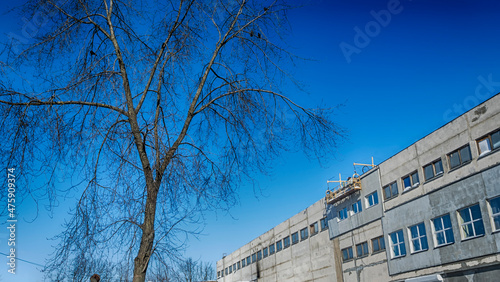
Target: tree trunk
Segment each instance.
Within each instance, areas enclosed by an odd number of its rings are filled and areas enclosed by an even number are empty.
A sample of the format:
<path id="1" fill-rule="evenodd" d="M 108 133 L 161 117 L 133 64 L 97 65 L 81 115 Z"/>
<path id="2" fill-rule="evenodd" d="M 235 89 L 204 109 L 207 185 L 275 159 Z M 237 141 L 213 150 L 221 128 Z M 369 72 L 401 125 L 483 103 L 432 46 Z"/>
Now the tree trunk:
<path id="1" fill-rule="evenodd" d="M 142 236 L 138 253 L 137 257 L 134 260 L 134 269 L 133 282 L 144 282 L 146 277 L 146 273 L 150 258 L 152 254 L 153 244 L 154 244 L 155 232 L 154 224 L 156 211 L 157 198 L 159 185 L 155 181 L 147 181 L 148 193 L 146 201 L 145 209 L 144 222 L 142 226 Z"/>

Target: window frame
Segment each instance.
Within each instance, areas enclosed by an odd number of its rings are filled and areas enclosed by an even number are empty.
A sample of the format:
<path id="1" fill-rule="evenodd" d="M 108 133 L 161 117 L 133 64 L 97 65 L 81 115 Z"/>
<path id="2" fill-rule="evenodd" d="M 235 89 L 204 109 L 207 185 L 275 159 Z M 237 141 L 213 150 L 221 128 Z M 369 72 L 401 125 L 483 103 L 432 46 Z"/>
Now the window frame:
<path id="1" fill-rule="evenodd" d="M 488 204 L 490 213 L 490 217 L 492 229 L 492 232 L 496 232 L 500 231 L 500 196 L 498 196 L 488 200 Z M 491 203 L 493 201 L 498 202 L 498 212 L 496 213 L 495 214 Z M 497 226 L 497 221 L 495 221 L 495 218 L 498 218 L 498 227 Z"/>
<path id="2" fill-rule="evenodd" d="M 370 208 L 379 204 L 378 193 L 378 191 L 375 191 L 365 196 L 366 209 Z M 370 205 L 370 198 L 372 198 L 373 204 Z"/>
<path id="3" fill-rule="evenodd" d="M 365 257 L 369 255 L 369 249 L 367 241 L 360 243 L 356 245 L 356 254 L 358 258 L 360 258 Z"/>
<path id="4" fill-rule="evenodd" d="M 403 229 L 399 229 L 389 234 L 389 242 L 390 246 L 391 258 L 394 259 L 406 256 L 406 249 L 404 237 L 404 233 Z M 392 235 L 395 234 L 397 239 L 398 239 L 396 243 L 392 239 Z M 394 250 L 394 246 L 398 248 L 399 253 L 397 256 Z"/>
<path id="5" fill-rule="evenodd" d="M 327 230 L 328 228 L 328 224 L 327 217 L 325 217 L 320 220 L 321 231 Z"/>
<path id="6" fill-rule="evenodd" d="M 275 254 L 276 252 L 275 243 L 274 243 L 270 245 L 269 246 L 269 255 Z"/>
<path id="7" fill-rule="evenodd" d="M 351 211 L 353 215 L 358 213 L 362 212 L 362 202 L 360 198 L 358 201 L 357 201 L 353 204 L 352 205 L 352 209 Z"/>
<path id="8" fill-rule="evenodd" d="M 386 249 L 385 243 L 385 239 L 383 235 L 372 239 L 371 238 L 372 246 L 372 252 L 373 254 L 377 253 L 382 252 Z M 378 250 L 376 250 L 374 242 L 377 242 L 378 246 Z"/>
<path id="9" fill-rule="evenodd" d="M 238 270 L 241 269 L 240 265 L 240 261 L 237 261 L 236 265 L 237 263 L 237 268 Z"/>
<path id="10" fill-rule="evenodd" d="M 290 237 L 291 236 L 285 236 L 287 237 L 283 238 L 283 249 L 285 249 L 291 246 Z"/>
<path id="11" fill-rule="evenodd" d="M 451 221 L 451 215 L 448 213 L 431 219 L 432 228 L 434 244 L 435 248 L 440 247 L 448 245 L 455 243 L 455 235 L 453 229 L 453 225 Z M 440 221 L 440 225 L 441 223 L 442 229 L 440 230 L 436 230 L 436 223 L 435 221 L 439 219 Z M 443 237 L 445 242 L 440 244 L 438 241 L 438 234 L 442 234 Z M 446 228 L 444 218 L 447 216 L 450 223 L 450 226 Z M 453 241 L 448 241 L 447 232 L 449 229 L 451 233 L 451 237 Z"/>
<path id="12" fill-rule="evenodd" d="M 411 190 L 418 187 L 420 184 L 420 179 L 418 174 L 418 170 L 416 170 L 412 172 L 402 177 L 401 176 L 401 181 L 403 189 L 403 193 L 407 191 Z M 410 183 L 410 186 L 406 186 L 405 181 L 405 179 L 409 179 Z M 416 176 L 417 180 L 417 182 L 415 182 L 414 176 Z"/>
<path id="13" fill-rule="evenodd" d="M 429 249 L 429 243 L 428 243 L 426 227 L 424 222 L 419 223 L 408 227 L 408 232 L 410 245 L 410 249 L 412 254 L 421 252 L 426 251 Z M 412 228 L 416 228 L 417 233 L 417 237 L 413 237 L 413 235 Z M 415 242 L 417 242 L 417 240 L 420 247 L 420 249 L 416 250 L 415 247 Z M 421 234 L 422 229 L 421 231 L 420 227 L 423 226 L 423 234 Z M 426 246 L 424 249 L 424 245 Z"/>
<path id="14" fill-rule="evenodd" d="M 491 137 L 495 134 L 500 134 L 500 129 L 497 129 L 485 135 L 480 138 L 476 139 L 476 144 L 478 152 L 478 156 L 481 157 L 488 155 L 500 149 L 500 145 L 496 148 L 494 148 L 495 143 L 493 143 L 493 138 Z M 481 152 L 480 142 L 486 140 L 489 147 L 489 151 Z"/>
<path id="15" fill-rule="evenodd" d="M 341 221 L 342 221 L 348 218 L 349 216 L 349 212 L 348 207 L 344 207 L 344 208 L 338 211 L 338 220 Z"/>
<path id="16" fill-rule="evenodd" d="M 257 260 L 257 253 L 253 253 L 251 256 L 251 262 L 252 264 L 256 262 Z"/>
<path id="17" fill-rule="evenodd" d="M 300 240 L 302 241 L 306 240 L 309 236 L 308 232 L 308 228 L 307 227 L 300 230 Z"/>
<path id="18" fill-rule="evenodd" d="M 343 262 L 347 262 L 353 260 L 354 257 L 353 254 L 352 246 L 345 248 L 341 250 L 342 256 L 342 258 Z M 345 254 L 347 255 L 344 255 Z"/>
<path id="19" fill-rule="evenodd" d="M 399 189 L 396 181 L 393 182 L 383 187 L 382 191 L 383 193 L 384 201 L 386 201 L 396 197 L 399 195 Z M 387 197 L 386 188 L 389 188 L 390 195 L 388 196 Z M 396 192 L 394 194 L 394 186 L 392 185 L 395 185 L 395 190 Z"/>
<path id="20" fill-rule="evenodd" d="M 291 235 L 292 241 L 292 245 L 297 244 L 299 241 L 299 232 L 297 232 L 299 231 L 295 232 Z"/>
<path id="21" fill-rule="evenodd" d="M 447 154 L 448 162 L 449 168 L 450 166 L 450 171 L 452 171 L 459 168 L 464 166 L 468 164 L 472 161 L 472 154 L 470 148 L 470 144 L 465 144 L 467 145 L 462 146 L 455 150 Z M 454 166 L 452 166 L 452 162 L 451 164 L 452 158 L 452 154 L 455 154 L 453 153 L 458 153 L 459 160 L 460 162 L 458 165 Z M 462 150 L 466 148 L 468 148 L 470 159 L 466 161 L 463 161 L 462 154 Z"/>
<path id="22" fill-rule="evenodd" d="M 247 262 L 246 264 L 247 266 L 250 265 L 252 263 L 251 256 L 249 256 L 246 258 Z"/>
<path id="23" fill-rule="evenodd" d="M 310 237 L 311 237 L 319 233 L 319 228 L 318 223 L 317 221 L 309 225 L 309 226 L 310 232 L 309 230 Z"/>
<path id="24" fill-rule="evenodd" d="M 241 261 L 242 268 L 246 266 L 246 260 L 244 257 Z"/>
<path id="25" fill-rule="evenodd" d="M 277 241 L 276 244 L 276 253 L 284 249 L 283 248 L 283 247 L 281 239 L 280 241 Z"/>
<path id="26" fill-rule="evenodd" d="M 269 256 L 268 247 L 266 247 L 262 250 L 263 252 L 263 258 L 265 258 Z"/>
<path id="27" fill-rule="evenodd" d="M 441 157 L 431 162 L 424 166 L 423 167 L 424 178 L 426 182 L 430 181 L 434 179 L 443 175 L 444 173 L 444 168 Z M 433 176 L 428 178 L 427 177 L 426 168 L 430 166 L 432 169 Z M 436 165 L 437 163 L 441 163 L 441 170 L 438 174 L 436 171 Z"/>
<path id="28" fill-rule="evenodd" d="M 467 240 L 479 237 L 484 236 L 486 232 L 483 220 L 482 219 L 481 207 L 480 207 L 479 203 L 473 205 L 457 210 L 457 216 L 459 224 L 461 237 L 462 240 Z M 464 229 L 464 226 L 468 226 L 466 225 L 470 225 L 472 226 L 472 230 L 474 234 L 471 236 L 466 236 Z M 472 209 L 474 207 L 478 207 L 479 211 L 480 218 L 476 218 L 476 219 L 473 218 Z M 461 211 L 466 211 L 464 210 L 468 210 L 468 215 L 470 216 L 471 220 L 466 222 L 465 221 L 461 213 Z M 482 226 L 483 232 L 482 234 L 478 234 L 476 231 L 476 227 L 475 222 L 479 222 L 479 225 Z"/>

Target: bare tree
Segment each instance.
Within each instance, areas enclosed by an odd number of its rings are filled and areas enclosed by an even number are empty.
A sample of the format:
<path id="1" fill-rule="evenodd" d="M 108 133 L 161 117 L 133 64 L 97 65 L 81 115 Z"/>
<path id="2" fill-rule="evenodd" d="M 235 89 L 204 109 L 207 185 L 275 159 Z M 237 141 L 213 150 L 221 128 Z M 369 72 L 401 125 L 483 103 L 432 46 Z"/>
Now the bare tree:
<path id="1" fill-rule="evenodd" d="M 7 167 L 16 167 L 26 188 L 17 197 L 30 197 L 51 208 L 63 197 L 78 192 L 80 196 L 66 229 L 58 238 L 60 243 L 47 270 L 51 271 L 67 264 L 83 252 L 92 252 L 92 256 L 114 261 L 126 259 L 133 264 L 133 281 L 144 281 L 151 259 L 165 263 L 172 257 L 178 256 L 191 222 L 196 221 L 198 212 L 208 208 L 226 208 L 234 202 L 234 192 L 239 183 L 252 180 L 254 173 L 268 171 L 270 160 L 289 148 L 303 148 L 314 156 L 332 152 L 340 133 L 331 120 L 329 109 L 310 109 L 299 106 L 282 92 L 281 85 L 294 83 L 286 71 L 295 59 L 288 51 L 284 39 L 287 32 L 286 1 L 221 0 L 217 1 L 182 0 L 159 1 L 93 0 L 31 0 L 23 8 L 24 15 L 36 28 L 29 37 L 13 36 L 1 56 L 0 95 L 2 142 L 1 163 Z M 71 189 L 57 184 L 65 179 L 76 181 Z"/>

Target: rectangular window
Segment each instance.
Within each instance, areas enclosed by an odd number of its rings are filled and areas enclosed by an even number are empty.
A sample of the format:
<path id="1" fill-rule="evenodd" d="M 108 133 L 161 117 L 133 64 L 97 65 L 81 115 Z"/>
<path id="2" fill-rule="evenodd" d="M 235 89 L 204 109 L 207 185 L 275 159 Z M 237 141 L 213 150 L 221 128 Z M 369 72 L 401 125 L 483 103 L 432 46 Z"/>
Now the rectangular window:
<path id="1" fill-rule="evenodd" d="M 256 261 L 257 257 L 255 252 L 253 255 L 252 253 L 252 263 L 255 263 L 257 260 Z"/>
<path id="2" fill-rule="evenodd" d="M 491 209 L 493 225 L 492 224 L 494 232 L 495 231 L 500 230 L 500 197 L 499 197 L 492 199 L 489 201 Z"/>
<path id="3" fill-rule="evenodd" d="M 269 251 L 270 255 L 274 254 L 275 252 L 275 245 L 273 244 L 272 243 L 269 247 Z"/>
<path id="4" fill-rule="evenodd" d="M 352 247 L 347 247 L 349 248 L 342 249 L 342 253 L 343 259 L 344 262 L 352 259 L 353 257 L 353 252 Z"/>
<path id="5" fill-rule="evenodd" d="M 427 181 L 443 173 L 443 168 L 441 159 L 439 159 L 423 167 L 424 171 L 425 180 Z"/>
<path id="6" fill-rule="evenodd" d="M 462 209 L 458 211 L 459 216 L 459 220 L 462 239 L 472 238 L 477 236 L 484 235 L 484 225 L 482 219 L 480 208 L 479 204 L 473 206 Z"/>
<path id="7" fill-rule="evenodd" d="M 478 151 L 479 151 L 480 156 L 487 154 L 493 150 L 500 148 L 500 130 L 494 131 L 496 132 L 491 133 L 484 137 L 477 140 Z"/>
<path id="8" fill-rule="evenodd" d="M 246 264 L 249 265 L 251 264 L 251 258 L 249 255 L 246 259 Z"/>
<path id="9" fill-rule="evenodd" d="M 241 263 L 242 267 L 245 267 L 246 265 L 246 260 L 244 259 L 242 259 Z"/>
<path id="10" fill-rule="evenodd" d="M 263 249 L 263 255 L 265 259 L 268 255 L 268 248 L 267 247 Z"/>
<path id="11" fill-rule="evenodd" d="M 362 211 L 362 207 L 361 200 L 359 200 L 352 205 L 352 210 L 353 214 L 354 214 L 358 213 Z"/>
<path id="12" fill-rule="evenodd" d="M 328 227 L 328 222 L 326 217 L 324 218 L 323 218 L 320 220 L 321 230 L 322 231 L 327 229 Z"/>
<path id="13" fill-rule="evenodd" d="M 237 269 L 236 268 L 236 263 L 234 263 L 233 266 L 233 270 L 235 273 Z"/>
<path id="14" fill-rule="evenodd" d="M 228 268 L 225 268 L 225 273 L 227 277 L 228 274 Z"/>
<path id="15" fill-rule="evenodd" d="M 318 226 L 318 222 L 316 222 L 310 225 L 310 232 L 311 236 L 312 236 L 318 233 L 319 231 Z"/>
<path id="16" fill-rule="evenodd" d="M 257 254 L 257 261 L 260 261 L 262 258 L 262 251 L 258 251 Z"/>
<path id="17" fill-rule="evenodd" d="M 298 232 L 296 232 L 291 235 L 292 237 L 292 244 L 295 244 L 299 242 L 299 237 Z"/>
<path id="18" fill-rule="evenodd" d="M 419 185 L 419 181 L 418 172 L 416 171 L 406 176 L 402 177 L 403 189 L 403 191 L 406 190 L 417 187 Z"/>
<path id="19" fill-rule="evenodd" d="M 471 161 L 471 156 L 469 144 L 465 146 L 448 154 L 448 157 L 451 170 L 467 163 Z"/>
<path id="20" fill-rule="evenodd" d="M 233 273 L 232 272 L 232 266 L 229 266 L 229 274 Z"/>
<path id="21" fill-rule="evenodd" d="M 425 225 L 422 221 L 422 223 L 412 226 L 409 227 L 409 231 L 411 240 L 411 245 L 412 252 L 416 252 L 423 251 L 428 249 L 428 244 L 425 227 Z"/>
<path id="22" fill-rule="evenodd" d="M 217 277 L 220 277 L 220 271 L 217 272 Z"/>
<path id="23" fill-rule="evenodd" d="M 284 238 L 283 241 L 284 248 L 286 248 L 290 246 L 290 237 L 288 236 Z"/>
<path id="24" fill-rule="evenodd" d="M 376 191 L 371 194 L 367 196 L 366 197 L 366 206 L 369 207 L 373 206 L 378 204 L 378 195 L 377 191 Z"/>
<path id="25" fill-rule="evenodd" d="M 449 213 L 445 215 L 434 219 L 432 221 L 434 228 L 434 233 L 435 245 L 438 246 L 454 243 L 454 237 Z"/>
<path id="26" fill-rule="evenodd" d="M 308 238 L 308 232 L 307 228 L 305 228 L 300 231 L 301 239 L 302 240 L 304 240 Z"/>
<path id="27" fill-rule="evenodd" d="M 403 233 L 403 230 L 399 230 L 390 234 L 389 235 L 389 242 L 390 240 L 392 258 L 394 258 L 401 257 L 406 255 L 406 251 Z"/>
<path id="28" fill-rule="evenodd" d="M 277 252 L 281 251 L 283 248 L 281 239 L 280 241 L 276 242 L 276 246 Z"/>
<path id="29" fill-rule="evenodd" d="M 238 271 L 241 267 L 240 266 L 240 262 L 238 260 L 237 265 L 237 266 Z"/>
<path id="30" fill-rule="evenodd" d="M 369 254 L 368 247 L 368 243 L 366 242 L 364 242 L 357 245 L 356 246 L 357 253 L 357 257 L 361 257 L 366 256 Z"/>
<path id="31" fill-rule="evenodd" d="M 382 236 L 380 237 L 379 237 L 372 239 L 372 247 L 373 253 L 379 252 L 380 251 L 385 250 L 385 244 L 384 237 Z"/>
<path id="32" fill-rule="evenodd" d="M 346 219 L 348 216 L 348 210 L 346 206 L 345 208 L 341 209 L 338 213 L 339 222 L 341 220 L 342 220 Z"/>
<path id="33" fill-rule="evenodd" d="M 385 200 L 390 199 L 397 196 L 398 195 L 398 191 L 397 182 L 394 182 L 384 187 L 383 190 L 384 198 Z"/>

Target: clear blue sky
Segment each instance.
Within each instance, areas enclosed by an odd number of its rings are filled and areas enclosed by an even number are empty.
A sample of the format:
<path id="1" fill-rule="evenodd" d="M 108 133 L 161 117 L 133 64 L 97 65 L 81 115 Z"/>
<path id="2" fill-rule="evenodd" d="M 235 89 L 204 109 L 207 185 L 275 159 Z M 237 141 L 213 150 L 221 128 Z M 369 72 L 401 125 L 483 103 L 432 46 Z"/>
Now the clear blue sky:
<path id="1" fill-rule="evenodd" d="M 298 101 L 309 106 L 332 106 L 344 104 L 337 112 L 335 120 L 348 131 L 347 139 L 339 145 L 337 154 L 323 160 L 323 167 L 299 153 L 286 154 L 273 162 L 274 171 L 268 176 L 255 175 L 261 189 L 255 192 L 253 187 L 243 183 L 239 192 L 239 204 L 229 212 L 206 213 L 204 234 L 190 241 L 185 255 L 214 263 L 225 253 L 230 253 L 323 197 L 327 187 L 326 180 L 338 177 L 339 172 L 346 176 L 353 173 L 352 162 L 369 162 L 372 155 L 378 164 L 431 132 L 478 103 L 500 91 L 500 22 L 500 4 L 496 1 L 427 1 L 421 0 L 393 1 L 327 0 L 310 2 L 307 6 L 292 11 L 289 18 L 291 25 L 290 45 L 295 54 L 310 59 L 297 64 L 294 74 L 303 84 L 308 94 L 290 90 L 288 94 Z M 18 256 L 37 263 L 43 263 L 54 243 L 45 239 L 55 235 L 67 211 L 64 205 L 57 209 L 54 217 L 50 218 L 43 212 L 34 223 L 20 222 L 18 234 Z M 19 261 L 17 278 L 12 280 L 4 263 L 0 270 L 0 281 L 37 281 L 41 276 L 33 266 Z M 2 15 L 0 19 L 1 41 L 6 42 L 5 32 L 20 31 L 23 21 L 19 19 Z M 6 229 L 0 229 L 0 252 L 6 252 Z M 28 203 L 20 209 L 28 218 L 32 217 L 32 209 Z M 2 3 L 1 10 L 5 10 L 8 4 Z"/>

